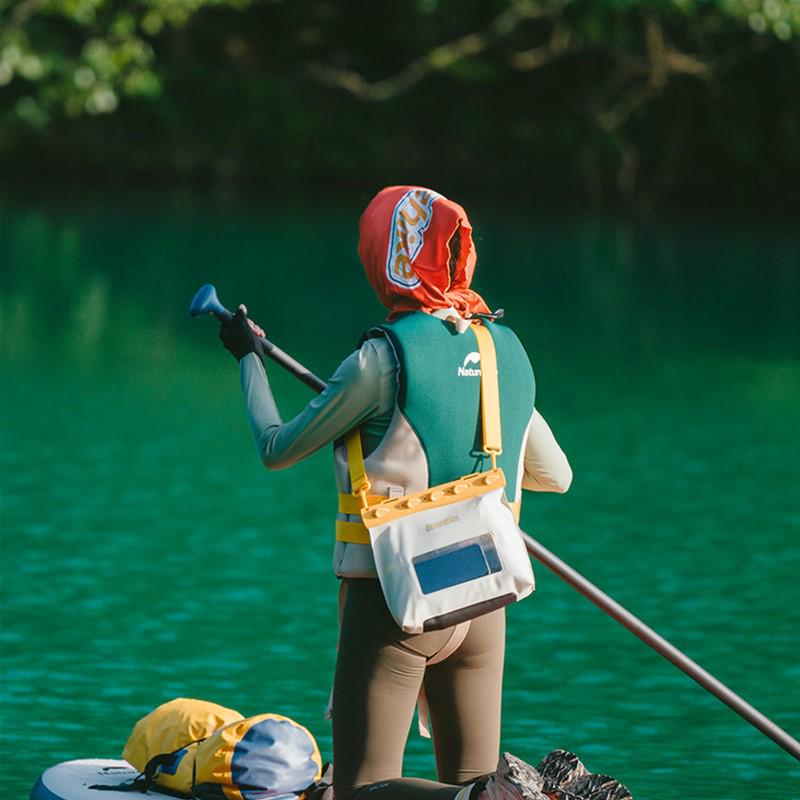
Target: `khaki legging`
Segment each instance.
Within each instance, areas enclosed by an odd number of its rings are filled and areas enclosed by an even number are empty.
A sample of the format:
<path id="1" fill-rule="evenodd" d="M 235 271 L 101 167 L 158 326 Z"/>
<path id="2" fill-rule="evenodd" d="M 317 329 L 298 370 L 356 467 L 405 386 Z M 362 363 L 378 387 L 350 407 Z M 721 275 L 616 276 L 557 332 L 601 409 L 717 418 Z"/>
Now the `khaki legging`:
<path id="1" fill-rule="evenodd" d="M 335 800 L 396 800 L 450 800 L 462 785 L 494 771 L 499 749 L 502 681 L 505 637 L 505 615 L 502 609 L 472 621 L 469 632 L 459 649 L 445 660 L 426 669 L 426 659 L 434 655 L 448 640 L 453 629 L 419 634 L 404 634 L 391 618 L 376 579 L 349 579 L 343 612 L 334 686 L 333 722 L 334 790 Z M 423 678 L 430 709 L 439 782 L 401 777 L 403 754 Z"/>

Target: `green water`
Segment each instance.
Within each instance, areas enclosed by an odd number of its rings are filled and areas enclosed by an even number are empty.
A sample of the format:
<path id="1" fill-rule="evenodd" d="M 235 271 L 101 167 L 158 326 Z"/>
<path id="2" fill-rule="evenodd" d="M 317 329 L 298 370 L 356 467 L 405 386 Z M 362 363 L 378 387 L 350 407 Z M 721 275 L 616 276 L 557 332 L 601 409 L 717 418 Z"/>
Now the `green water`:
<path id="1" fill-rule="evenodd" d="M 325 758 L 331 755 L 330 727 L 322 718 L 332 674 L 336 633 L 336 582 L 329 571 L 334 495 L 328 450 L 285 472 L 267 473 L 259 465 L 243 415 L 235 364 L 219 345 L 212 320 L 188 320 L 187 303 L 199 283 L 214 281 L 229 306 L 244 300 L 276 341 L 323 376 L 329 375 L 366 326 L 382 317 L 355 260 L 356 220 L 366 198 L 233 201 L 223 197 L 100 194 L 0 200 L 0 267 L 2 271 L 2 708 L 3 798 L 24 798 L 39 771 L 55 762 L 77 757 L 117 757 L 136 718 L 173 696 L 196 696 L 231 706 L 248 715 L 272 710 L 295 717 L 317 734 Z M 782 726 L 800 735 L 800 319 L 800 235 L 787 224 L 735 220 L 664 220 L 637 223 L 548 213 L 472 198 L 480 257 L 477 286 L 507 317 L 529 349 L 538 377 L 538 403 L 574 465 L 575 483 L 567 496 L 529 495 L 522 515 L 525 528 Z M 553 747 L 575 748 L 589 766 L 621 777 L 638 800 L 800 798 L 798 763 L 546 570 L 540 567 L 535 598 L 510 609 L 502 746 L 534 761 Z M 306 402 L 309 391 L 273 368 L 275 392 L 287 418 Z M 431 745 L 412 734 L 407 752 L 407 773 L 432 777 Z"/>

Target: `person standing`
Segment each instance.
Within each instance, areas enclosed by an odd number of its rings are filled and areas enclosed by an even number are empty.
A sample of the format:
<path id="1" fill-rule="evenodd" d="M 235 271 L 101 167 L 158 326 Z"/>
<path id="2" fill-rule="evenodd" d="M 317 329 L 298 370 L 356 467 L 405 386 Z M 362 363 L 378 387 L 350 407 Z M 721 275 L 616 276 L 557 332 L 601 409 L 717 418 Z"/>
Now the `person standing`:
<path id="1" fill-rule="evenodd" d="M 522 490 L 566 493 L 573 479 L 570 464 L 534 403 L 534 376 L 528 357 L 511 328 L 498 324 L 481 296 L 470 288 L 477 260 L 470 221 L 461 205 L 432 190 L 416 186 L 392 186 L 379 191 L 361 216 L 358 251 L 367 279 L 389 313 L 388 321 L 367 330 L 359 347 L 340 364 L 323 391 L 290 421 L 282 421 L 258 352 L 259 329 L 242 307 L 219 331 L 223 344 L 238 359 L 247 414 L 259 454 L 266 468 L 283 469 L 332 442 L 339 501 L 332 568 L 342 581 L 340 634 L 332 701 L 335 798 L 339 800 L 532 800 L 549 796 L 620 800 L 630 795 L 601 780 L 587 783 L 585 771 L 575 755 L 558 751 L 537 770 L 510 754 L 499 755 L 502 681 L 505 646 L 505 611 L 501 608 L 451 628 L 415 634 L 404 633 L 391 617 L 380 587 L 368 535 L 353 494 L 345 438 L 353 429 L 359 432 L 370 489 L 369 503 L 410 494 L 485 469 L 486 454 L 480 448 L 480 356 L 471 327 L 477 321 L 488 329 L 496 352 L 504 450 L 496 459 L 506 476 L 508 501 L 518 520 Z M 403 754 L 417 699 L 425 699 L 432 727 L 439 782 L 401 776 Z M 578 788 L 583 779 L 583 794 L 564 794 Z M 421 705 L 420 724 L 427 723 Z"/>

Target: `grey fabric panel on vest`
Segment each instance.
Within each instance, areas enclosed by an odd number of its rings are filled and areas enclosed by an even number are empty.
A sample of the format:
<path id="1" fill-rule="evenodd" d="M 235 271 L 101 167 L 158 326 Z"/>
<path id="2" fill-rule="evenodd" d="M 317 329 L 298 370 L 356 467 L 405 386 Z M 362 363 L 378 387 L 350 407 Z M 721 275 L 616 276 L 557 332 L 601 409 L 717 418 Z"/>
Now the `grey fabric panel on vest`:
<path id="1" fill-rule="evenodd" d="M 365 465 L 372 487 L 371 494 L 390 495 L 390 488 L 398 489 L 400 494 L 410 494 L 428 488 L 427 461 L 418 437 L 399 408 L 395 408 L 389 427 L 382 441 L 365 459 Z M 334 549 L 333 564 L 334 572 L 340 577 L 377 577 L 371 546 L 337 541 Z M 334 459 L 337 486 L 340 493 L 348 493 L 352 491 L 347 460 L 346 448 L 343 444 L 335 448 Z M 339 514 L 338 519 L 360 521 L 360 517 Z"/>
<path id="2" fill-rule="evenodd" d="M 427 464 L 422 446 L 415 432 L 399 409 L 395 408 L 390 424 L 381 442 L 364 460 L 368 476 L 372 485 L 371 494 L 389 495 L 389 486 L 401 487 L 404 494 L 424 490 L 428 485 Z M 348 493 L 352 491 L 348 466 L 346 446 L 342 443 L 334 449 L 334 466 L 337 489 L 340 493 Z"/>
<path id="3" fill-rule="evenodd" d="M 372 485 L 372 494 L 388 495 L 391 486 L 403 489 L 402 494 L 409 494 L 428 488 L 428 471 L 426 458 L 420 440 L 403 413 L 397 407 L 388 430 L 381 443 L 365 459 L 365 466 Z"/>
<path id="4" fill-rule="evenodd" d="M 371 546 L 353 543 L 343 542 L 337 540 L 334 547 L 333 558 L 333 571 L 338 577 L 361 578 L 378 578 Z"/>

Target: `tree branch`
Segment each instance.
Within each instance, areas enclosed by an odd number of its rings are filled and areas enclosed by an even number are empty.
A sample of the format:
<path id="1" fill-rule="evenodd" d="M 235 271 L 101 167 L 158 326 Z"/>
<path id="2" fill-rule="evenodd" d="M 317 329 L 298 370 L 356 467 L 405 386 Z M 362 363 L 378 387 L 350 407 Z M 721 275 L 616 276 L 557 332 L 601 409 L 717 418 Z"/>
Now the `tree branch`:
<path id="1" fill-rule="evenodd" d="M 509 60 L 509 64 L 515 69 L 522 71 L 532 71 L 552 62 L 563 56 L 570 48 L 570 32 L 567 27 L 556 22 L 553 27 L 549 40 L 543 45 L 514 53 Z"/>
<path id="2" fill-rule="evenodd" d="M 329 86 L 342 89 L 367 102 L 379 102 L 388 100 L 406 91 L 432 73 L 444 71 L 460 61 L 483 52 L 495 42 L 508 36 L 524 21 L 555 16 L 560 12 L 563 3 L 547 7 L 531 0 L 513 0 L 508 8 L 499 14 L 483 31 L 469 34 L 434 48 L 411 62 L 393 76 L 372 83 L 357 71 L 314 63 L 308 65 L 307 74 L 314 79 Z"/>
<path id="3" fill-rule="evenodd" d="M 23 0 L 14 10 L 12 18 L 12 25 L 16 28 L 21 28 L 27 21 L 31 17 L 39 11 L 44 6 L 44 0 Z"/>

